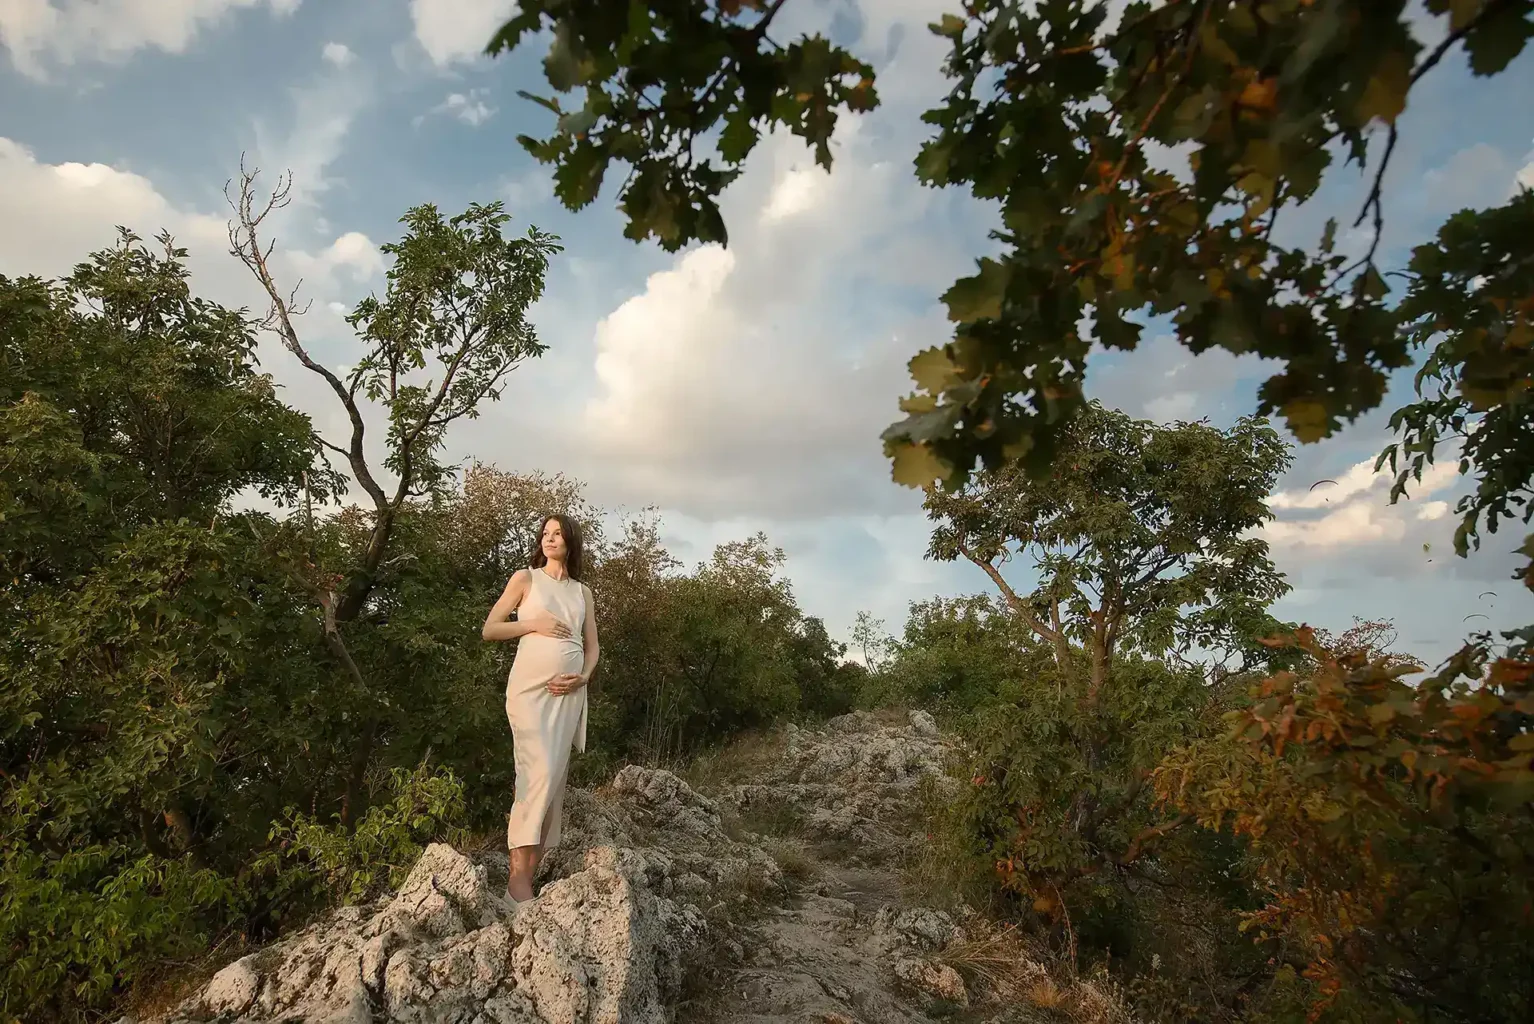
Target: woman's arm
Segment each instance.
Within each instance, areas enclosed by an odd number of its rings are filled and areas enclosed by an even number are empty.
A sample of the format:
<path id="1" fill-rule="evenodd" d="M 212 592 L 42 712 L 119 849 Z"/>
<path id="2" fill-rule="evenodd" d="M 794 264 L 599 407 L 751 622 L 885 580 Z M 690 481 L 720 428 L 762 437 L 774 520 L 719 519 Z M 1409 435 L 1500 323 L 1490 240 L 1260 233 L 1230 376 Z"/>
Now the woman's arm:
<path id="1" fill-rule="evenodd" d="M 487 641 L 495 641 L 516 639 L 532 631 L 529 623 L 521 621 L 508 621 L 510 616 L 517 608 L 528 593 L 530 581 L 530 571 L 523 569 L 516 572 L 508 582 L 502 594 L 490 611 L 482 630 L 482 638 Z"/>
<path id="2" fill-rule="evenodd" d="M 580 675 L 583 683 L 589 683 L 599 660 L 600 653 L 596 621 L 594 597 L 589 587 L 583 584 L 586 612 L 583 630 L 584 661 Z"/>

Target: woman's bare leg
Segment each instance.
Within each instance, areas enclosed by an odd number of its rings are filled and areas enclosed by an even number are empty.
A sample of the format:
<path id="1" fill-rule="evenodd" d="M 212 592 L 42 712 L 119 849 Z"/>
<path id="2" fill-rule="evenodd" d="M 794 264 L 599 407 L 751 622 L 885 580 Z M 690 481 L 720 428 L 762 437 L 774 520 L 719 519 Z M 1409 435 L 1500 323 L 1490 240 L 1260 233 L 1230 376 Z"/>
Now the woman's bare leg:
<path id="1" fill-rule="evenodd" d="M 520 902 L 532 899 L 534 895 L 532 885 L 540 854 L 540 847 L 536 845 L 515 847 L 509 851 L 509 874 L 507 888 L 507 895 Z"/>

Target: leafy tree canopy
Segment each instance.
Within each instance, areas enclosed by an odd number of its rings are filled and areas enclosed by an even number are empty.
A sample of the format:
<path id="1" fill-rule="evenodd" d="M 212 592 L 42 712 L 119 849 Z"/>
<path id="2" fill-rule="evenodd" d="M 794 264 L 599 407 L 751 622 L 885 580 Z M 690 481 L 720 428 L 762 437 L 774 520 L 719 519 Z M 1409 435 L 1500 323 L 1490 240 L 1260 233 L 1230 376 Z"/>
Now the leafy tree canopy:
<path id="1" fill-rule="evenodd" d="M 959 185 L 1000 204 L 1002 253 L 946 292 L 954 338 L 912 359 L 917 392 L 901 404 L 908 416 L 883 435 L 897 480 L 917 487 L 938 478 L 959 483 L 980 459 L 990 468 L 1019 457 L 1040 471 L 1054 454 L 1064 424 L 1084 407 L 1085 359 L 1093 339 L 1113 349 L 1134 349 L 1146 314 L 1171 316 L 1178 340 L 1194 354 L 1213 347 L 1268 357 L 1282 368 L 1260 388 L 1259 414 L 1279 413 L 1300 441 L 1320 440 L 1382 401 L 1389 372 L 1408 365 L 1421 336 L 1401 331 L 1376 254 L 1384 218 L 1380 188 L 1410 91 L 1452 51 L 1462 50 L 1477 77 L 1505 70 L 1534 32 L 1534 0 L 1427 0 L 1444 38 L 1429 50 L 1408 29 L 1405 0 L 1364 5 L 1337 0 L 1183 0 L 1130 4 L 1110 27 L 1109 5 L 1085 0 L 971 0 L 930 27 L 953 44 L 944 68 L 954 87 L 944 103 L 923 116 L 935 131 L 914 161 L 919 178 L 932 186 Z M 527 0 L 488 45 L 491 53 L 511 49 L 535 28 L 553 29 L 545 76 L 555 92 L 586 89 L 579 110 L 533 96 L 560 118 L 550 138 L 520 140 L 538 159 L 555 164 L 558 195 L 573 210 L 592 202 L 612 161 L 631 167 L 621 197 L 630 239 L 658 238 L 666 248 L 727 238 L 713 198 L 733 179 L 762 130 L 785 124 L 813 145 L 823 166 L 838 111 L 865 111 L 877 104 L 870 67 L 817 35 L 783 45 L 768 30 L 787 0 L 678 0 L 640 5 L 616 0 Z M 1358 260 L 1335 251 L 1335 221 L 1318 238 L 1291 248 L 1274 241 L 1277 219 L 1312 196 L 1338 153 L 1349 163 L 1372 164 L 1372 186 L 1354 224 L 1370 223 L 1374 241 Z M 1172 146 L 1190 153 L 1188 174 L 1168 173 L 1152 153 Z M 1427 286 L 1417 292 L 1416 321 L 1434 322 L 1442 294 Z"/>
<path id="2" fill-rule="evenodd" d="M 1089 653 L 1093 691 L 1107 679 L 1115 654 L 1123 648 L 1158 657 L 1174 649 L 1244 649 L 1268 620 L 1265 608 L 1289 589 L 1268 558 L 1267 544 L 1251 533 L 1271 517 L 1265 499 L 1290 460 L 1286 444 L 1265 422 L 1247 418 L 1225 432 L 1199 422 L 1159 426 L 1091 402 L 1066 429 L 1055 468 L 1047 478 L 1031 478 L 1019 464 L 977 475 L 955 493 L 929 486 L 925 505 L 935 523 L 928 555 L 944 560 L 966 557 L 992 577 L 1014 614 L 1054 650 L 1060 668 L 1069 668 L 1071 646 L 1077 643 Z M 1025 551 L 1033 557 L 1039 572 L 1038 586 L 1027 596 L 1016 592 L 1000 571 L 1007 559 Z"/>
<path id="3" fill-rule="evenodd" d="M 1434 241 L 1416 248 L 1411 263 L 1412 280 L 1399 310 L 1408 338 L 1418 347 L 1434 346 L 1416 378 L 1417 400 L 1395 412 L 1390 423 L 1402 439 L 1383 450 L 1375 468 L 1388 464 L 1398 474 L 1391 500 L 1401 497 L 1446 441 L 1460 441 L 1461 473 L 1474 472 L 1479 481 L 1476 491 L 1461 498 L 1456 507 L 1462 518 L 1455 535 L 1455 549 L 1463 556 L 1472 543 L 1479 548 L 1481 523 L 1493 534 L 1502 520 L 1518 517 L 1527 524 L 1534 512 L 1528 498 L 1534 482 L 1534 267 L 1534 192 L 1524 191 L 1500 209 L 1460 212 L 1445 224 Z M 1518 571 L 1526 586 L 1534 589 L 1534 536 L 1528 537 L 1519 552 L 1531 560 Z M 1534 633 L 1524 631 L 1522 643 L 1534 642 Z"/>

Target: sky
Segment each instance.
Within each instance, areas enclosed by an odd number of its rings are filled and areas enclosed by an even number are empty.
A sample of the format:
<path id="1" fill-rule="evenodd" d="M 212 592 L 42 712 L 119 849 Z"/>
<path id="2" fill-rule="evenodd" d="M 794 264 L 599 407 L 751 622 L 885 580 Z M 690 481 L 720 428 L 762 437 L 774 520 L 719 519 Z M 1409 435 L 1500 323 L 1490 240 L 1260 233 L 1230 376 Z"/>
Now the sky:
<path id="1" fill-rule="evenodd" d="M 211 300 L 265 310 L 247 270 L 227 252 L 225 184 L 246 160 L 266 183 L 291 170 L 294 202 L 271 221 L 277 277 L 313 302 L 299 326 L 314 356 L 343 367 L 359 352 L 343 317 L 360 298 L 383 289 L 387 262 L 378 245 L 397 238 L 405 209 L 429 201 L 450 215 L 475 202 L 504 201 L 517 234 L 534 224 L 564 241 L 532 319 L 549 352 L 514 371 L 502 400 L 449 434 L 449 459 L 563 473 L 585 482 L 590 501 L 619 515 L 657 508 L 668 547 L 690 565 L 720 544 L 761 531 L 787 554 L 786 571 L 802 608 L 845 640 L 859 609 L 870 611 L 898 635 L 912 601 L 990 591 L 991 583 L 972 564 L 929 562 L 920 494 L 891 483 L 878 436 L 912 387 L 904 363 L 950 334 L 940 295 L 994 248 L 994 209 L 956 189 L 922 188 L 910 164 L 927 131 L 919 116 L 944 94 L 943 42 L 926 31 L 953 0 L 794 0 L 777 20 L 783 39 L 818 29 L 877 67 L 881 109 L 840 123 L 829 175 L 792 136 L 766 137 L 722 200 L 731 243 L 670 253 L 623 239 L 612 184 L 590 208 L 570 214 L 551 197 L 550 169 L 533 162 L 514 137 L 549 134 L 551 116 L 515 93 L 542 90 L 542 38 L 492 61 L 481 50 L 512 4 L 488 0 L 0 0 L 0 274 L 58 277 L 126 225 L 147 238 L 166 228 L 190 251 L 194 289 Z M 1373 458 L 1390 439 L 1389 412 L 1410 398 L 1411 372 L 1400 373 L 1383 407 L 1323 443 L 1301 446 L 1272 503 L 1277 518 L 1264 532 L 1293 589 L 1274 613 L 1340 631 L 1356 616 L 1395 622 L 1403 649 L 1436 664 L 1471 627 L 1510 628 L 1534 621 L 1534 598 L 1506 578 L 1523 531 L 1512 523 L 1466 560 L 1452 556 L 1453 504 L 1468 485 L 1446 464 L 1391 507 L 1388 478 L 1372 474 Z M 1456 209 L 1500 204 L 1534 175 L 1534 48 L 1494 80 L 1473 80 L 1462 53 L 1453 53 L 1412 92 L 1386 182 L 1382 263 L 1398 267 Z M 1218 351 L 1193 358 L 1152 325 L 1137 352 L 1092 354 L 1088 393 L 1139 418 L 1229 423 L 1255 408 L 1255 389 L 1274 369 Z M 1316 240 L 1328 215 L 1344 223 L 1339 245 L 1356 252 L 1368 238 L 1348 229 L 1368 186 L 1356 167 L 1334 170 L 1316 197 L 1280 227 L 1290 245 Z M 273 339 L 262 344 L 261 364 L 330 439 L 345 437 L 341 408 Z M 1413 24 L 1427 42 L 1442 30 L 1419 11 Z"/>

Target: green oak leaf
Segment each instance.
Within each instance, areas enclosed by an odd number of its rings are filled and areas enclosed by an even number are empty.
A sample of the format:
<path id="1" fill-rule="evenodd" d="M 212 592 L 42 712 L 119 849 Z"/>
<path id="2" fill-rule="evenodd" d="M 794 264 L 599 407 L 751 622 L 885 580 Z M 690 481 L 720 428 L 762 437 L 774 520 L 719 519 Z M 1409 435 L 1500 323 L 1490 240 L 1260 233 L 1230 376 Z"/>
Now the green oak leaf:
<path id="1" fill-rule="evenodd" d="M 942 299 L 948 307 L 950 320 L 962 323 L 986 319 L 995 319 L 1001 316 L 1002 304 L 1010 273 L 1006 266 L 988 257 L 979 260 L 980 274 L 960 279 L 943 294 Z"/>

